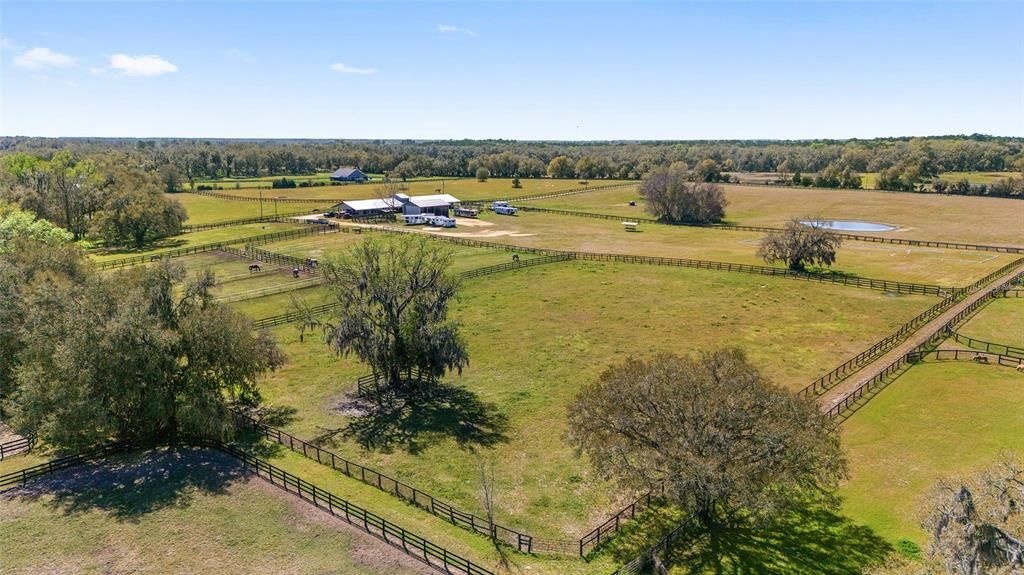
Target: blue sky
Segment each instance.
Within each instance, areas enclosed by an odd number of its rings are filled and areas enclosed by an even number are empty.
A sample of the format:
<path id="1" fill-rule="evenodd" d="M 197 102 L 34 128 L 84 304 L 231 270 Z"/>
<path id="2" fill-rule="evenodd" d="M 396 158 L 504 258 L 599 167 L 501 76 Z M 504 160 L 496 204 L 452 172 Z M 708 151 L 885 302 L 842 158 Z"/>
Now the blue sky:
<path id="1" fill-rule="evenodd" d="M 597 139 L 834 138 L 963 133 L 1024 134 L 1024 3 L 872 2 L 517 3 L 175 2 L 3 2 L 0 6 L 0 134 L 50 136 Z"/>

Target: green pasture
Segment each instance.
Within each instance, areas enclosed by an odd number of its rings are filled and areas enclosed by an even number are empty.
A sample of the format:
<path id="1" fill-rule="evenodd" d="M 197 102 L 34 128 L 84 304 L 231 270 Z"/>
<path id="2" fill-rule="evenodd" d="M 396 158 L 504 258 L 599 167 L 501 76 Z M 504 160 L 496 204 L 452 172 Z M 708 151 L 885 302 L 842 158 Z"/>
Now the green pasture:
<path id="1" fill-rule="evenodd" d="M 217 228 L 171 237 L 154 244 L 150 244 L 142 250 L 96 250 L 90 253 L 90 257 L 97 262 L 135 256 L 154 254 L 174 249 L 211 243 L 238 240 L 239 244 L 247 238 L 278 232 L 303 228 L 309 224 L 291 223 L 263 222 L 259 223 Z"/>
<path id="2" fill-rule="evenodd" d="M 956 329 L 960 333 L 984 341 L 1024 348 L 1024 298 L 994 298 L 966 323 Z"/>
<path id="3" fill-rule="evenodd" d="M 995 463 L 1000 453 L 1007 450 L 1024 451 L 1024 412 L 1018 408 L 1024 401 L 1024 376 L 1007 367 L 951 362 L 928 362 L 912 367 L 845 422 L 842 438 L 850 460 L 850 478 L 840 492 L 844 499 L 843 509 L 848 516 L 869 526 L 892 543 L 906 539 L 924 547 L 928 535 L 917 525 L 917 511 L 931 486 L 941 477 L 974 472 Z"/>
<path id="4" fill-rule="evenodd" d="M 877 191 L 723 185 L 729 203 L 726 208 L 726 223 L 778 227 L 793 218 L 822 216 L 826 218 L 861 220 L 891 224 L 901 228 L 895 231 L 863 234 L 890 237 L 1024 246 L 1024 235 L 1021 223 L 1024 219 L 1024 202 L 1015 199 L 900 193 Z M 649 217 L 635 188 L 623 188 L 533 201 L 526 204 L 546 208 L 593 212 L 620 216 Z M 638 206 L 627 206 L 630 200 L 636 201 Z"/>
<path id="5" fill-rule="evenodd" d="M 608 365 L 631 355 L 646 356 L 662 350 L 683 353 L 725 345 L 740 345 L 778 384 L 796 390 L 887 334 L 934 301 L 931 297 L 894 295 L 871 291 L 730 273 L 611 264 L 565 262 L 466 280 L 452 316 L 461 323 L 472 361 L 462 375 L 447 378 L 457 388 L 451 400 L 424 410 L 414 421 L 400 418 L 374 433 L 376 438 L 396 437 L 387 448 L 362 449 L 355 438 L 341 438 L 336 451 L 387 472 L 469 510 L 480 513 L 477 479 L 480 460 L 496 462 L 499 490 L 498 521 L 543 536 L 572 538 L 600 522 L 614 507 L 628 503 L 628 497 L 592 475 L 588 463 L 577 460 L 563 440 L 566 407 L 582 384 L 593 380 Z M 286 429 L 309 439 L 349 423 L 347 403 L 356 378 L 368 369 L 354 358 L 336 358 L 315 335 L 300 342 L 295 324 L 273 330 L 288 356 L 288 365 L 267 377 L 260 387 L 271 406 L 296 410 Z"/>
<path id="6" fill-rule="evenodd" d="M 3 542 L 2 571 L 12 573 L 126 573 L 130 572 L 250 574 L 255 573 L 321 574 L 327 572 L 366 575 L 386 572 L 407 575 L 429 573 L 422 564 L 335 519 L 262 480 L 241 473 L 233 461 L 214 453 L 185 451 L 129 455 L 115 459 L 110 467 L 90 466 L 79 471 L 71 470 L 0 494 L 0 538 Z"/>
<path id="7" fill-rule="evenodd" d="M 654 224 L 640 224 L 638 232 L 626 232 L 620 221 L 521 211 L 516 217 L 486 213 L 473 227 L 460 223 L 457 228 L 430 233 L 447 236 L 480 240 L 518 246 L 592 252 L 698 259 L 746 264 L 767 265 L 756 255 L 761 233 Z M 840 272 L 863 277 L 949 286 L 967 285 L 1012 260 L 1012 255 L 987 252 L 973 252 L 848 241 L 839 251 L 837 261 L 830 269 Z"/>

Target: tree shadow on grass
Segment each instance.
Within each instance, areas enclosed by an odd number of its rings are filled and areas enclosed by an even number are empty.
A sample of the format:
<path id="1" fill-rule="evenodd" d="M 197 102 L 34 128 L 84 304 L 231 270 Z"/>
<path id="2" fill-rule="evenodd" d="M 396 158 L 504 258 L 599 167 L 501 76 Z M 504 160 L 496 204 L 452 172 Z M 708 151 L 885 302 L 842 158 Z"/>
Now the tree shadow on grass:
<path id="1" fill-rule="evenodd" d="M 5 499 L 36 500 L 48 495 L 52 497 L 47 504 L 52 510 L 71 515 L 97 510 L 102 511 L 121 521 L 137 521 L 141 516 L 166 508 L 188 506 L 196 494 L 214 494 L 225 493 L 230 485 L 245 477 L 244 469 L 226 455 L 202 449 L 178 448 L 150 450 L 116 457 L 103 461 L 72 468 L 0 493 L 0 503 Z"/>
<path id="2" fill-rule="evenodd" d="M 698 539 L 689 545 L 684 542 L 674 546 L 665 559 L 681 573 L 727 575 L 769 575 L 796 574 L 819 575 L 859 575 L 868 567 L 881 564 L 892 551 L 892 547 L 868 527 L 862 526 L 820 505 L 801 504 L 761 525 L 743 525 L 723 530 L 715 538 L 707 533 L 693 533 Z"/>
<path id="3" fill-rule="evenodd" d="M 338 435 L 352 439 L 366 449 L 389 451 L 397 447 L 414 454 L 447 439 L 453 439 L 460 447 L 471 451 L 479 447 L 490 447 L 507 440 L 508 418 L 493 404 L 481 401 L 474 392 L 460 387 L 438 382 L 433 384 L 414 395 L 405 397 L 389 396 L 376 401 L 354 400 L 345 409 L 351 413 L 358 413 L 344 429 L 325 430 L 316 440 L 328 444 Z"/>
<path id="4" fill-rule="evenodd" d="M 714 537 L 696 523 L 687 528 L 661 559 L 671 566 L 673 574 L 709 575 L 860 575 L 866 567 L 881 564 L 892 551 L 892 547 L 869 528 L 861 526 L 821 505 L 800 503 L 789 511 L 764 523 L 750 523 L 722 530 Z M 599 552 L 611 554 L 618 563 L 624 563 L 639 555 L 681 522 L 682 516 L 665 509 L 655 509 L 646 512 Z"/>

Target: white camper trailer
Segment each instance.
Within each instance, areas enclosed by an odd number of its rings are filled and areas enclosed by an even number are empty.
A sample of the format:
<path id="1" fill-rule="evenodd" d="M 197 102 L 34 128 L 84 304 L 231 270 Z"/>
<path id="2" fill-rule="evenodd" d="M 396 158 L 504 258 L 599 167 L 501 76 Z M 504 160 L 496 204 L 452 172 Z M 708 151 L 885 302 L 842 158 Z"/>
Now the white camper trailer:
<path id="1" fill-rule="evenodd" d="M 491 208 L 496 214 L 507 215 L 514 215 L 517 213 L 518 209 L 509 205 L 508 201 L 494 201 Z"/>
<path id="2" fill-rule="evenodd" d="M 452 228 L 456 227 L 456 221 L 452 218 L 445 216 L 438 215 L 430 216 L 429 215 L 425 217 L 426 224 L 433 226 L 447 228 Z"/>

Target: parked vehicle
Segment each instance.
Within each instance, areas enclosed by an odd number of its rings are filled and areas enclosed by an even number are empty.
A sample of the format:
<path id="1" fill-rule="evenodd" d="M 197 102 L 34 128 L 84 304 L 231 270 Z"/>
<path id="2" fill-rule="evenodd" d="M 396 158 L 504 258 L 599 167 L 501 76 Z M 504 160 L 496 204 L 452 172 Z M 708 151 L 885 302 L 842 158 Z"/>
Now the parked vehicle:
<path id="1" fill-rule="evenodd" d="M 479 211 L 475 209 L 469 208 L 457 207 L 454 211 L 455 216 L 459 217 L 476 218 L 479 216 Z"/>
<path id="2" fill-rule="evenodd" d="M 452 228 L 456 227 L 456 221 L 452 218 L 440 215 L 436 215 L 432 216 L 426 216 L 426 223 L 433 226 L 447 228 Z"/>
<path id="3" fill-rule="evenodd" d="M 508 201 L 494 201 L 491 208 L 496 214 L 507 215 L 514 215 L 517 213 L 518 209 L 509 205 Z"/>
<path id="4" fill-rule="evenodd" d="M 427 216 L 420 214 L 406 214 L 401 216 L 402 219 L 405 225 L 419 225 L 427 223 Z"/>

